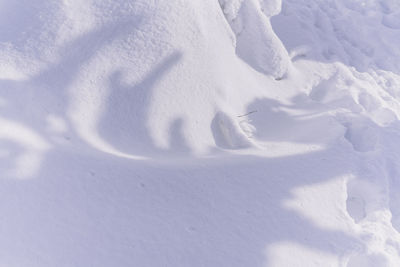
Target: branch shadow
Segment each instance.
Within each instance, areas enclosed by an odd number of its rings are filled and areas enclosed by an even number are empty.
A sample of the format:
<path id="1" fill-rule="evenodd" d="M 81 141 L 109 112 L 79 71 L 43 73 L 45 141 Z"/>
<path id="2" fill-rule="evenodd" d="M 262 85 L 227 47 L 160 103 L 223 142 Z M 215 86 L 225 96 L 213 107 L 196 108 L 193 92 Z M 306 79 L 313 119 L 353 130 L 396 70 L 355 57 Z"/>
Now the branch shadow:
<path id="1" fill-rule="evenodd" d="M 161 81 L 181 58 L 182 54 L 177 50 L 163 59 L 138 83 L 134 85 L 124 84 L 121 71 L 116 71 L 110 76 L 109 93 L 108 100 L 98 126 L 98 131 L 100 136 L 118 150 L 128 154 L 137 154 L 147 156 L 156 157 L 162 155 L 169 155 L 177 148 L 180 152 L 184 152 L 188 153 L 190 150 L 185 141 L 182 133 L 183 121 L 180 117 L 170 123 L 170 148 L 164 150 L 159 148 L 155 145 L 148 128 L 147 123 L 149 110 L 154 87 Z"/>
<path id="2" fill-rule="evenodd" d="M 125 18 L 113 23 L 109 23 L 82 35 L 61 47 L 59 53 L 61 58 L 57 61 L 49 64 L 46 68 L 35 75 L 25 80 L 14 80 L 0 79 L 0 96 L 2 100 L 2 104 L 0 107 L 0 119 L 5 117 L 7 121 L 23 125 L 28 130 L 48 141 L 54 146 L 63 145 L 61 146 L 78 144 L 84 148 L 89 149 L 89 145 L 79 135 L 67 116 L 68 108 L 70 104 L 70 94 L 69 89 L 77 77 L 82 67 L 94 57 L 103 48 L 119 38 L 136 34 L 136 29 L 142 22 L 142 17 Z M 65 125 L 62 133 L 53 133 L 49 132 L 49 116 L 56 119 Z M 0 137 L 0 141 L 5 144 L 8 140 Z M 10 167 L 4 166 L 0 166 L 1 169 Z M 3 131 L 8 131 L 11 129 L 4 129 Z M 57 142 L 53 142 L 56 138 Z"/>

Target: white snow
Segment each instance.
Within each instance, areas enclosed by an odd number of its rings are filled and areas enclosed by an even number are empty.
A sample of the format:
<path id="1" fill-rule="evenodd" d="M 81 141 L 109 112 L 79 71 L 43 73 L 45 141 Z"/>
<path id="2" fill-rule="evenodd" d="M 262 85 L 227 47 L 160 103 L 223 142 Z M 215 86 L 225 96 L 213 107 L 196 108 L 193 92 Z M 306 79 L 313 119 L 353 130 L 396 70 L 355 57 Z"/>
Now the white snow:
<path id="1" fill-rule="evenodd" d="M 400 262 L 400 3 L 396 0 L 195 0 L 191 1 L 171 0 L 62 0 L 0 0 L 0 266 L 14 267 L 93 266 L 230 266 L 306 267 L 317 266 L 360 267 L 399 267 Z"/>

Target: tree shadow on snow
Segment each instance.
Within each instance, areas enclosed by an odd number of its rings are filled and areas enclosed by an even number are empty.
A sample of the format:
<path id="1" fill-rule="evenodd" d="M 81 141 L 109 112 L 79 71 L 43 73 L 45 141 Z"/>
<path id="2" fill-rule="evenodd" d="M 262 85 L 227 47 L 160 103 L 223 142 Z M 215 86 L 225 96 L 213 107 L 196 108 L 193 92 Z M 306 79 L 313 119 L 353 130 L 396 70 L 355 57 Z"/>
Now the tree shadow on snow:
<path id="1" fill-rule="evenodd" d="M 347 252 L 362 247 L 355 238 L 339 230 L 327 229 L 314 224 L 312 220 L 285 206 L 285 202 L 295 199 L 293 189 L 326 182 L 348 173 L 352 168 L 343 155 L 347 152 L 335 147 L 306 154 L 268 158 L 253 156 L 231 156 L 213 159 L 200 159 L 196 162 L 181 160 L 173 164 L 164 164 L 154 161 L 139 162 L 104 154 L 94 157 L 87 153 L 75 154 L 56 148 L 49 152 L 36 179 L 21 181 L 1 181 L 0 194 L 3 216 L 8 219 L 2 221 L 0 245 L 1 261 L 8 266 L 17 266 L 27 262 L 32 266 L 51 266 L 55 264 L 81 266 L 93 265 L 100 266 L 168 266 L 272 266 L 265 248 L 280 242 L 287 242 L 304 246 L 318 253 L 332 253 L 345 256 Z M 24 257 L 17 257 L 23 251 Z"/>
<path id="2" fill-rule="evenodd" d="M 176 51 L 162 59 L 151 71 L 149 71 L 141 81 L 136 84 L 128 84 L 124 83 L 122 77 L 123 73 L 119 71 L 114 72 L 110 77 L 109 92 L 103 113 L 99 121 L 98 129 L 100 136 L 118 150 L 128 154 L 136 154 L 154 157 L 162 155 L 170 155 L 171 151 L 175 151 L 180 153 L 184 152 L 188 153 L 190 150 L 187 145 L 182 132 L 184 122 L 181 118 L 177 118 L 170 123 L 169 130 L 169 149 L 161 149 L 155 145 L 150 132 L 147 126 L 148 120 L 148 114 L 150 107 L 154 88 L 182 57 L 180 52 Z"/>
<path id="3" fill-rule="evenodd" d="M 284 206 L 284 202 L 293 198 L 293 190 L 299 187 L 325 182 L 348 173 L 352 169 L 345 160 L 344 151 L 333 148 L 306 154 L 268 158 L 253 156 L 229 156 L 219 159 L 198 159 L 197 163 L 182 159 L 170 165 L 154 160 L 139 162 L 101 153 L 88 146 L 87 153 L 77 153 L 56 145 L 47 153 L 35 178 L 23 181 L 1 180 L 0 201 L 4 218 L 0 228 L 0 259 L 6 266 L 52 266 L 56 265 L 93 266 L 196 266 L 272 266 L 265 254 L 266 247 L 284 241 L 302 245 L 318 252 L 344 254 L 348 251 L 361 246 L 354 237 L 338 230 L 325 229 L 314 224 L 312 220 Z M 124 84 L 119 71 L 111 75 L 108 103 L 98 128 L 102 136 L 120 150 L 129 153 L 158 153 L 148 135 L 145 119 L 152 88 L 180 58 L 178 51 L 165 58 L 137 85 Z M 253 122 L 260 130 L 258 138 L 265 140 L 286 140 L 291 136 L 279 136 L 269 130 L 268 119 L 278 119 L 272 123 L 280 131 L 289 131 L 284 127 L 305 125 L 310 119 L 306 117 L 301 121 L 287 115 L 274 100 L 263 99 L 250 105 L 249 110 L 257 108 L 258 113 Z M 188 149 L 182 134 L 184 122 L 178 118 L 170 125 L 170 148 L 186 154 Z M 46 85 L 66 90 L 55 79 L 39 78 Z M 41 129 L 35 128 L 45 121 L 34 123 L 30 126 L 45 136 L 49 136 Z M 68 83 L 76 74 L 72 72 L 67 74 L 63 84 Z M 68 60 L 66 64 L 78 68 L 80 63 Z M 65 103 L 59 103 L 60 117 L 65 107 Z M 118 117 L 128 112 L 131 116 Z M 289 140 L 297 143 L 305 140 Z M 35 102 L 42 103 L 38 97 Z M 25 257 L 20 257 L 22 250 Z"/>
<path id="4" fill-rule="evenodd" d="M 295 199 L 294 192 L 296 188 L 323 183 L 352 172 L 353 168 L 348 159 L 346 148 L 332 146 L 304 154 L 267 157 L 232 155 L 221 158 L 202 158 L 197 162 L 181 159 L 170 165 L 157 160 L 139 162 L 101 153 L 84 142 L 74 130 L 66 115 L 68 103 L 68 89 L 78 74 L 80 68 L 94 56 L 99 49 L 119 36 L 133 31 L 138 22 L 134 20 L 121 27 L 114 25 L 82 36 L 67 46 L 60 61 L 28 81 L 0 81 L 1 93 L 8 105 L 0 108 L 0 116 L 25 124 L 54 145 L 45 155 L 35 179 L 23 180 L 0 180 L 0 202 L 3 219 L 0 223 L 0 262 L 7 266 L 99 266 L 229 266 L 269 266 L 273 264 L 265 254 L 265 248 L 280 242 L 292 242 L 322 253 L 346 256 L 347 252 L 361 247 L 357 239 L 339 230 L 326 229 L 316 224 L 309 218 L 285 206 L 286 201 Z M 163 59 L 137 84 L 124 84 L 121 71 L 115 71 L 110 77 L 108 101 L 98 127 L 99 134 L 121 152 L 144 155 L 168 154 L 169 150 L 163 150 L 155 146 L 146 127 L 146 121 L 152 90 L 181 58 L 180 52 L 174 52 Z M 260 99 L 249 105 L 249 111 L 258 110 L 250 118 L 258 130 L 253 137 L 263 141 L 284 141 L 307 144 L 313 140 L 308 136 L 314 126 L 330 120 L 325 116 L 291 116 L 285 109 L 302 108 L 307 109 L 305 105 L 285 106 L 271 99 Z M 48 109 L 67 122 L 67 130 L 64 134 L 85 144 L 88 153 L 81 153 L 52 141 L 51 136 L 46 130 L 46 118 Z M 170 149 L 186 155 L 189 151 L 183 132 L 184 120 L 177 118 L 170 123 Z M 9 154 L 11 161 L 20 150 L 12 143 L 4 148 L 16 152 Z M 30 109 L 33 114 L 19 113 L 17 109 Z M 216 140 L 217 144 L 224 145 L 223 140 Z M 292 135 L 293 130 L 300 134 Z"/>
<path id="5" fill-rule="evenodd" d="M 164 164 L 156 160 L 141 162 L 126 159 L 103 153 L 99 154 L 94 148 L 87 147 L 88 153 L 72 152 L 56 144 L 45 156 L 35 179 L 21 181 L 13 180 L 1 180 L 0 195 L 3 218 L 0 229 L 0 256 L 2 263 L 11 266 L 29 265 L 33 267 L 38 266 L 70 265 L 79 266 L 129 266 L 133 264 L 146 266 L 273 266 L 265 249 L 280 242 L 299 244 L 320 253 L 343 255 L 355 248 L 363 247 L 355 238 L 339 230 L 326 229 L 315 224 L 312 220 L 285 206 L 285 202 L 295 199 L 293 189 L 325 182 L 351 172 L 352 168 L 345 155 L 346 149 L 331 147 L 305 154 L 281 156 L 273 158 L 233 155 L 222 158 L 200 159 L 196 162 L 181 159 L 172 164 Z M 121 128 L 118 138 L 126 142 L 132 142 L 132 147 L 125 148 L 123 142 L 112 144 L 124 151 L 142 148 L 144 153 L 151 141 L 146 135 L 145 123 L 146 105 L 136 107 L 130 103 L 138 103 L 137 95 L 148 96 L 152 87 L 179 58 L 179 54 L 173 54 L 160 62 L 158 67 L 137 85 L 126 85 L 121 80 L 121 72 L 115 72 L 109 80 L 113 90 L 109 96 L 110 106 L 102 119 L 101 129 L 105 139 L 113 133 L 105 127 L 121 127 L 112 120 L 125 120 L 123 124 L 137 125 L 135 132 L 125 137 Z M 259 131 L 256 137 L 265 141 L 279 141 L 306 142 L 307 139 L 295 140 L 285 135 L 280 137 L 271 130 L 291 132 L 288 128 L 305 126 L 305 131 L 318 122 L 314 117 L 295 118 L 286 113 L 284 108 L 300 108 L 308 105 L 285 106 L 271 99 L 260 99 L 249 105 L 249 110 L 257 109 L 257 113 L 250 115 Z M 187 153 L 183 132 L 184 121 L 178 118 L 170 124 L 170 145 L 172 149 Z M 147 140 L 143 146 L 134 141 L 124 139 L 137 135 Z M 127 111 L 133 116 L 128 119 L 117 116 Z M 119 111 L 115 114 L 110 113 L 112 104 Z M 149 99 L 143 98 L 144 104 Z"/>

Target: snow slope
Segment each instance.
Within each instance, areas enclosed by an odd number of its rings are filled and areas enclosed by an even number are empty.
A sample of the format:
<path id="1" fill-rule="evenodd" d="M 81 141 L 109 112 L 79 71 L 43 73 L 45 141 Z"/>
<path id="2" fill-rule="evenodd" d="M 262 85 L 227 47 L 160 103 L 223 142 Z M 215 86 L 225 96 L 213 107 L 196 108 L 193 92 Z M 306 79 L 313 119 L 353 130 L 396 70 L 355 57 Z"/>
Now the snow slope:
<path id="1" fill-rule="evenodd" d="M 400 266 L 400 94 L 400 4 L 395 0 L 251 0 L 204 0 L 198 1 L 162 0 L 66 0 L 62 1 L 40 0 L 0 1 L 0 266 L 97 266 L 294 266 L 395 267 Z"/>

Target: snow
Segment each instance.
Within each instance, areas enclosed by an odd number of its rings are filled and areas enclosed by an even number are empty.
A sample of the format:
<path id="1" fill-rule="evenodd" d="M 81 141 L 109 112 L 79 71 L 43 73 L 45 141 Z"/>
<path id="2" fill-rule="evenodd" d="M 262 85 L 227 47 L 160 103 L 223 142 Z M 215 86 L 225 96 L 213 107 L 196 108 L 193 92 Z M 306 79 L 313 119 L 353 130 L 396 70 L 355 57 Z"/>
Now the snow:
<path id="1" fill-rule="evenodd" d="M 270 17 L 279 13 L 279 9 L 281 5 L 280 1 L 264 1 L 261 3 L 257 0 L 249 0 L 245 1 L 233 0 L 220 0 L 219 2 L 227 20 L 231 27 L 236 37 L 236 54 L 255 69 L 278 79 L 282 79 L 285 75 L 289 66 L 289 55 L 279 39 L 274 32 L 271 26 Z M 250 47 L 249 43 L 253 44 Z"/>
<path id="2" fill-rule="evenodd" d="M 283 0 L 204 0 L 188 1 L 108 0 L 20 1 L 0 0 L 0 266 L 86 266 L 283 266 L 400 267 L 400 73 L 399 2 L 395 0 Z"/>

